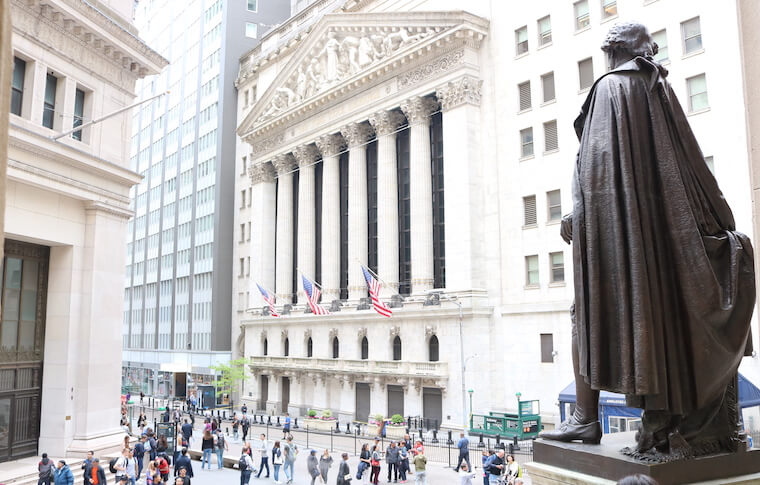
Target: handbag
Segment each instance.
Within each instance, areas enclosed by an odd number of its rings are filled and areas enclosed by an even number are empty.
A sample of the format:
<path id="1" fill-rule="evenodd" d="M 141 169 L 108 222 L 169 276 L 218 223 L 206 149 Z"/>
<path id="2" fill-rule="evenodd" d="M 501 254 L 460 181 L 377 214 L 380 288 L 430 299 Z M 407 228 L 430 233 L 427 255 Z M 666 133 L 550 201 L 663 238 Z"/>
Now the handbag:
<path id="1" fill-rule="evenodd" d="M 345 476 L 344 474 L 344 481 L 348 481 L 352 480 L 352 476 L 350 474 L 346 474 Z"/>

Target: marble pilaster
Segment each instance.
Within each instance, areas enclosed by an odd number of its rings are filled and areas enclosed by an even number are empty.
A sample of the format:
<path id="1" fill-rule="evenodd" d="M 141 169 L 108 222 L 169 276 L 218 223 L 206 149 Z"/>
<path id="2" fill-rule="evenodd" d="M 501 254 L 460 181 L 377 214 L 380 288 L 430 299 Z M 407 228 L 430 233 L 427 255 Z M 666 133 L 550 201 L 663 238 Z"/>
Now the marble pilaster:
<path id="1" fill-rule="evenodd" d="M 295 162 L 291 153 L 276 156 L 273 163 L 278 175 L 277 200 L 276 243 L 276 294 L 278 302 L 282 304 L 290 302 L 294 290 L 292 286 L 294 221 L 293 220 L 293 171 L 295 167 Z"/>
<path id="2" fill-rule="evenodd" d="M 276 195 L 275 170 L 269 162 L 259 164 L 249 167 L 249 176 L 252 184 L 251 219 L 257 222 L 251 225 L 251 241 L 250 246 L 251 268 L 251 276 L 248 290 L 251 296 L 251 307 L 260 308 L 266 304 L 255 283 L 258 283 L 269 291 L 275 291 L 275 232 L 270 229 L 276 226 Z"/>
<path id="3" fill-rule="evenodd" d="M 321 153 L 323 166 L 322 177 L 322 231 L 321 258 L 323 296 L 321 301 L 328 302 L 339 298 L 340 292 L 340 180 L 339 154 L 346 144 L 340 134 L 328 134 L 320 137 L 316 142 L 317 146 Z"/>
<path id="4" fill-rule="evenodd" d="M 310 279 L 314 280 L 316 267 L 315 242 L 315 207 L 315 169 L 314 165 L 319 157 L 319 152 L 314 144 L 300 145 L 294 151 L 295 159 L 300 168 L 298 194 L 298 225 L 297 258 L 299 270 Z M 300 284 L 298 290 L 298 303 L 305 303 L 305 294 Z"/>

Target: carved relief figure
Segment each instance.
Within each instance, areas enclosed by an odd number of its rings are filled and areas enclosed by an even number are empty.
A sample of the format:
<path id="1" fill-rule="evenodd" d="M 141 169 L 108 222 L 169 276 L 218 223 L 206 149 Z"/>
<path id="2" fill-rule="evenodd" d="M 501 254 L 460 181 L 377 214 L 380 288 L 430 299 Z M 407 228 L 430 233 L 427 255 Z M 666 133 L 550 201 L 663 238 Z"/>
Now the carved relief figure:
<path id="1" fill-rule="evenodd" d="M 348 65 L 348 73 L 353 74 L 360 70 L 360 66 L 358 58 L 360 40 L 351 36 L 346 36 L 341 43 L 341 51 L 346 53 Z"/>
<path id="2" fill-rule="evenodd" d="M 336 38 L 336 34 L 333 30 L 328 33 L 328 39 L 326 42 L 322 52 L 318 57 L 320 58 L 324 56 L 326 60 L 326 77 L 327 81 L 333 81 L 337 78 L 338 72 L 339 53 L 340 43 Z"/>
<path id="3" fill-rule="evenodd" d="M 307 77 L 304 71 L 303 66 L 299 66 L 297 74 L 296 83 L 296 89 L 295 94 L 298 101 L 305 99 L 307 90 Z"/>
<path id="4" fill-rule="evenodd" d="M 364 68 L 370 64 L 375 60 L 375 48 L 370 38 L 366 34 L 361 37 L 359 41 L 358 52 L 358 64 L 360 68 Z"/>

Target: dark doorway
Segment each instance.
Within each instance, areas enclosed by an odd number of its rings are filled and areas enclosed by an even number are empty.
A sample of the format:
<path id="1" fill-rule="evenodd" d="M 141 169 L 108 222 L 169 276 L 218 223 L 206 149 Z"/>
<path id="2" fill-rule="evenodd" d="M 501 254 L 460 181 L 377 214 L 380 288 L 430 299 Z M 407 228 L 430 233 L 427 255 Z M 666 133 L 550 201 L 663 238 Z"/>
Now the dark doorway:
<path id="1" fill-rule="evenodd" d="M 187 385 L 187 375 L 184 371 L 175 373 L 175 387 L 174 385 L 175 393 L 175 397 L 180 398 L 186 399 Z"/>
<path id="2" fill-rule="evenodd" d="M 355 420 L 362 422 L 367 422 L 370 414 L 370 388 L 368 383 L 355 383 L 355 390 L 356 399 L 355 408 Z"/>
<path id="3" fill-rule="evenodd" d="M 442 394 L 440 389 L 436 388 L 423 388 L 423 418 L 430 421 L 429 425 L 431 428 L 440 426 L 442 419 Z"/>
<path id="4" fill-rule="evenodd" d="M 198 389 L 200 396 L 201 407 L 205 409 L 214 409 L 216 406 L 216 394 L 214 386 L 205 386 L 198 386 Z"/>
<path id="5" fill-rule="evenodd" d="M 267 375 L 261 375 L 259 379 L 260 387 L 259 398 L 260 396 L 258 407 L 259 410 L 266 410 L 267 408 L 268 397 L 269 379 Z"/>
<path id="6" fill-rule="evenodd" d="M 22 242 L 7 240 L 5 244 L 5 255 L 0 276 L 3 318 L 0 334 L 0 413 L 0 462 L 36 455 L 40 431 L 40 411 L 46 302 L 49 259 L 49 248 Z"/>
<path id="7" fill-rule="evenodd" d="M 283 413 L 288 412 L 289 401 L 290 387 L 290 381 L 288 377 L 281 377 L 281 412 Z"/>
<path id="8" fill-rule="evenodd" d="M 396 414 L 403 416 L 404 414 L 404 394 L 402 386 L 388 385 L 387 388 L 387 403 L 388 409 L 387 416 L 391 417 Z"/>

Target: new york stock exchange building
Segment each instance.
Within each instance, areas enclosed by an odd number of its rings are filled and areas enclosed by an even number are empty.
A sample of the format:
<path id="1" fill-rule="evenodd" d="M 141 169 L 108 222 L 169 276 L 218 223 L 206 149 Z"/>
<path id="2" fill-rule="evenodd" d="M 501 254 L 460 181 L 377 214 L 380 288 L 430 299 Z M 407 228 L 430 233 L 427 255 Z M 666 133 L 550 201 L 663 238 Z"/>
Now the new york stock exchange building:
<path id="1" fill-rule="evenodd" d="M 601 23 L 594 9 L 586 32 L 574 33 L 576 15 L 570 2 L 537 2 L 519 10 L 501 2 L 347 0 L 316 1 L 264 36 L 260 45 L 243 56 L 236 85 L 239 94 L 234 274 L 233 351 L 250 362 L 251 375 L 242 389 L 249 408 L 301 416 L 311 409 L 329 409 L 343 422 L 397 414 L 430 419 L 445 429 L 461 429 L 471 412 L 516 411 L 519 400 L 539 400 L 545 424 L 559 422 L 558 393 L 573 381 L 570 353 L 572 287 L 571 250 L 559 237 L 560 216 L 571 211 L 570 183 L 578 142 L 571 127 L 593 79 L 605 71 L 600 44 L 611 23 Z M 381 300 L 392 310 L 390 319 L 374 312 L 361 266 L 379 275 Z M 327 315 L 314 314 L 307 303 L 301 275 L 319 285 Z M 638 19 L 658 18 L 657 10 L 636 3 Z M 273 315 L 257 284 L 275 299 Z"/>

